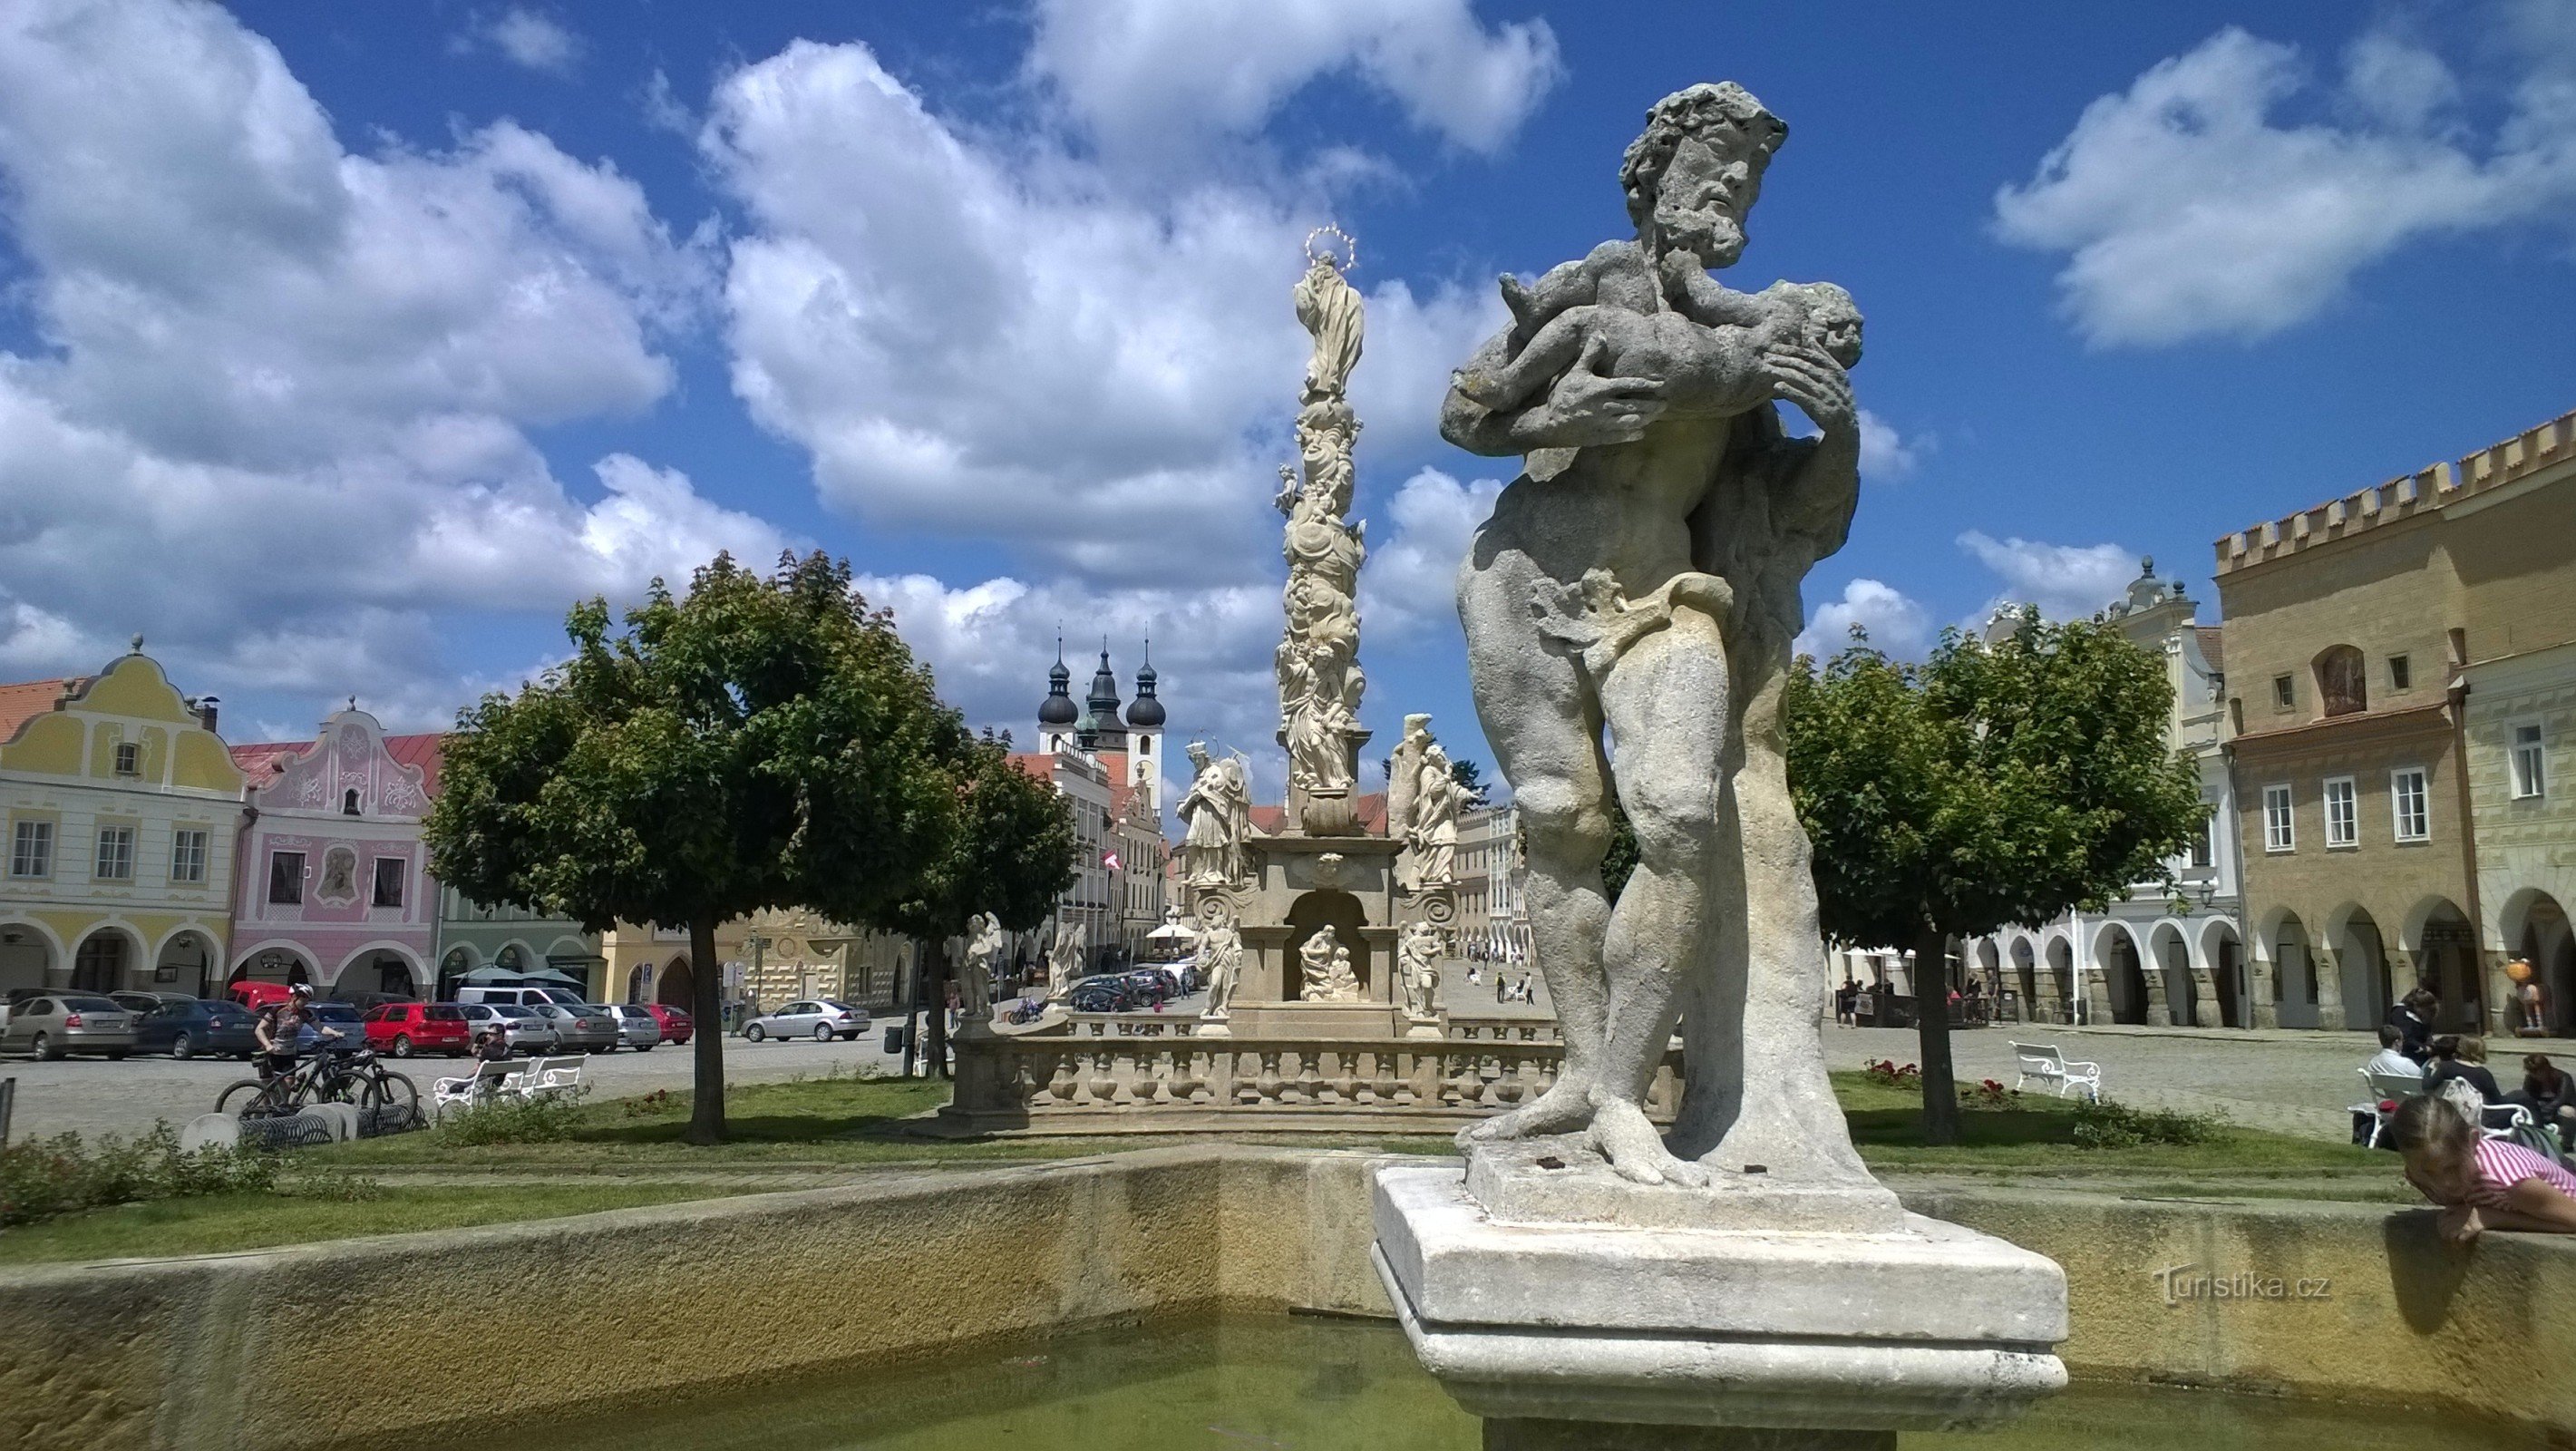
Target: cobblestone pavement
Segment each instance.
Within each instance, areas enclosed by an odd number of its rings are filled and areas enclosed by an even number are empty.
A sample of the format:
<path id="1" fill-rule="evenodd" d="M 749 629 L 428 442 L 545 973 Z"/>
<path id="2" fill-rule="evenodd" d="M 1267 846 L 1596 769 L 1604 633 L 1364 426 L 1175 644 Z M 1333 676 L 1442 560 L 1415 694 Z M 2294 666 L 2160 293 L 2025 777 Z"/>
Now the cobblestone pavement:
<path id="1" fill-rule="evenodd" d="M 2059 1046 L 2067 1058 L 2101 1063 L 2106 1097 L 2141 1106 L 2216 1114 L 2249 1127 L 2305 1136 L 2348 1137 L 2348 1109 L 2365 1095 L 2358 1068 L 2377 1048 L 2375 1034 L 2301 1030 L 2173 1029 L 2000 1025 L 1952 1032 L 1955 1073 L 1963 1083 L 1988 1078 L 2015 1084 L 2013 1041 Z M 1845 1028 L 1828 1023 L 1824 1029 L 1827 1061 L 1833 1068 L 1855 1068 L 1878 1058 L 1909 1064 L 1920 1060 L 1917 1033 L 1909 1029 Z M 2563 1040 L 2494 1041 L 2489 1046 L 2498 1078 L 2518 1083 L 2521 1054 L 2539 1052 L 2576 1064 L 2576 1043 Z"/>

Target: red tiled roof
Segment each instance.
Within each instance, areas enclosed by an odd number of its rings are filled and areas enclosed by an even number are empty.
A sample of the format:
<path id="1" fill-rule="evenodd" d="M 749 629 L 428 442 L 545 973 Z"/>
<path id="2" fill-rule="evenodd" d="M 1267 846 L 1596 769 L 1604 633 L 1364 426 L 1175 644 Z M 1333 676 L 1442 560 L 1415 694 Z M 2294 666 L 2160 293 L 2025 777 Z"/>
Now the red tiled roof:
<path id="1" fill-rule="evenodd" d="M 0 742 L 10 741 L 26 721 L 53 709 L 58 701 L 84 683 L 86 679 L 75 677 L 0 684 Z"/>
<path id="2" fill-rule="evenodd" d="M 229 746 L 228 751 L 234 763 L 246 775 L 248 788 L 255 789 L 265 785 L 283 770 L 285 762 L 306 752 L 315 743 L 309 741 L 250 743 Z"/>
<path id="3" fill-rule="evenodd" d="M 443 744 L 448 733 L 436 732 L 383 737 L 384 745 L 391 758 L 400 765 L 417 767 L 421 770 L 425 794 L 433 799 L 437 796 L 440 786 Z"/>
<path id="4" fill-rule="evenodd" d="M 233 761 L 249 778 L 248 787 L 255 789 L 265 785 L 282 771 L 285 762 L 314 748 L 315 740 L 240 744 L 228 747 Z M 421 768 L 425 793 L 434 799 L 439 791 L 444 733 L 383 736 L 386 752 L 397 764 Z"/>

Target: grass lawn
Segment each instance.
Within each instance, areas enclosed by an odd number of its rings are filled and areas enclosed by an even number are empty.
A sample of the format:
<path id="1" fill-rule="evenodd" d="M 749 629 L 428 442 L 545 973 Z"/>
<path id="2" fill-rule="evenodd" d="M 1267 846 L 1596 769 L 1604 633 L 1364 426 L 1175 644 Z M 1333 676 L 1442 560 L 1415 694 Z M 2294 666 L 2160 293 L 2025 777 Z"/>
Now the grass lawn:
<path id="1" fill-rule="evenodd" d="M 561 1184 L 387 1188 L 381 1198 L 356 1202 L 264 1194 L 231 1194 L 115 1206 L 0 1231 L 0 1265 L 143 1256 L 158 1257 L 225 1252 L 353 1237 L 562 1216 L 739 1192 L 713 1185 L 600 1182 Z"/>
<path id="2" fill-rule="evenodd" d="M 2074 1141 L 2078 1101 L 2026 1094 L 2004 1109 L 1963 1109 L 1960 1145 L 1931 1147 L 1922 1142 L 1920 1092 L 1876 1084 L 1858 1071 L 1832 1074 L 1836 1092 L 1863 1158 L 1875 1168 L 1906 1171 L 2064 1176 L 2130 1175 L 2146 1171 L 2184 1181 L 2203 1174 L 2229 1179 L 2270 1174 L 2309 1176 L 2324 1172 L 2370 1172 L 2396 1178 L 2393 1156 L 2344 1143 L 2299 1138 L 2221 1124 L 2201 1144 L 2092 1149 Z"/>
<path id="3" fill-rule="evenodd" d="M 542 1141 L 472 1144 L 437 1130 L 304 1151 L 299 1166 L 385 1179 L 381 1198 L 351 1201 L 295 1193 L 213 1196 L 99 1210 L 0 1232 L 0 1264 L 138 1255 L 177 1255 L 533 1218 L 750 1192 L 778 1181 L 747 1185 L 728 1176 L 883 1167 L 967 1167 L 1119 1152 L 1184 1140 L 1111 1137 L 952 1142 L 903 1136 L 895 1123 L 946 1101 L 944 1082 L 823 1078 L 733 1087 L 728 1094 L 729 1143 L 706 1149 L 683 1143 L 689 1098 L 676 1092 L 588 1102 L 565 1108 Z M 1963 1111 L 1963 1144 L 1934 1148 L 1921 1142 L 1919 1093 L 1839 1072 L 1833 1082 L 1863 1156 L 1876 1169 L 1906 1173 L 1995 1176 L 2159 1197 L 2264 1196 L 2407 1200 L 2390 1154 L 2222 1125 L 2203 1143 L 2096 1150 L 2076 1143 L 2077 1104 L 2043 1096 L 2020 1098 L 2007 1108 Z M 1341 1137 L 1237 1132 L 1210 1139 L 1429 1154 L 1452 1152 L 1446 1136 L 1368 1135 Z M 489 1184 L 402 1183 L 407 1175 L 472 1175 L 479 1171 L 511 1176 Z"/>
<path id="4" fill-rule="evenodd" d="M 375 1168 L 482 1168 L 571 1173 L 966 1165 L 1036 1161 L 1128 1151 L 1168 1141 L 1127 1136 L 951 1141 L 909 1136 L 895 1130 L 896 1121 L 937 1108 L 949 1098 L 946 1082 L 826 1077 L 728 1088 L 728 1143 L 710 1148 L 684 1142 L 690 1100 L 684 1092 L 582 1103 L 569 1112 L 566 1137 L 544 1142 L 462 1145 L 437 1130 L 355 1142 L 310 1152 L 312 1161 L 364 1173 Z M 1251 1133 L 1221 1135 L 1231 1142 L 1271 1142 L 1383 1149 L 1392 1152 L 1449 1152 L 1447 1137 L 1356 1135 L 1337 1140 Z"/>

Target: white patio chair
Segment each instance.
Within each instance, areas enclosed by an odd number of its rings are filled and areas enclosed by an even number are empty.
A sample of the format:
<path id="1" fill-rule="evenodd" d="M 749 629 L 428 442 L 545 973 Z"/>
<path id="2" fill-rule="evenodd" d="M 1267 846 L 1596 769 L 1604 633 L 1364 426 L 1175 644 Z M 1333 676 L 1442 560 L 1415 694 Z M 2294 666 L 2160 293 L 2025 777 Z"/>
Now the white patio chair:
<path id="1" fill-rule="evenodd" d="M 2368 1147 L 2381 1147 L 2392 1129 L 2394 1109 L 2382 1110 L 2381 1104 L 2400 1104 L 2422 1093 L 2423 1083 L 2420 1073 L 2374 1073 L 2368 1067 L 2355 1070 L 2365 1078 L 2368 1100 L 2352 1107 L 2351 1112 L 2372 1114 L 2374 1123 Z"/>
<path id="2" fill-rule="evenodd" d="M 2058 1097 L 2064 1097 L 2071 1090 L 2082 1088 L 2090 1101 L 2099 1103 L 2101 1095 L 2101 1069 L 2099 1063 L 2067 1060 L 2056 1046 L 2032 1045 L 2015 1042 L 2010 1044 L 2017 1058 L 2016 1092 L 2025 1082 L 2035 1079 L 2053 1085 Z"/>

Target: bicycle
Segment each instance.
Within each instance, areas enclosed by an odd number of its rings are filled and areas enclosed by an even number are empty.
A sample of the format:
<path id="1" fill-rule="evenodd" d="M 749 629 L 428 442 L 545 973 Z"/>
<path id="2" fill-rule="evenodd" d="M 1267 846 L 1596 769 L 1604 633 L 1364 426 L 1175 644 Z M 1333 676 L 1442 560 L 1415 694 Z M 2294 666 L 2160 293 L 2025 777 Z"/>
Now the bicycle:
<path id="1" fill-rule="evenodd" d="M 219 1095 L 215 1111 L 246 1119 L 287 1116 L 309 1103 L 336 1102 L 351 1104 L 367 1115 L 381 1109 L 394 1109 L 405 1126 L 418 1119 L 417 1087 L 409 1078 L 386 1069 L 371 1048 L 362 1046 L 345 1050 L 322 1049 L 304 1056 L 293 1068 L 264 1080 L 246 1078 L 227 1086 Z"/>

